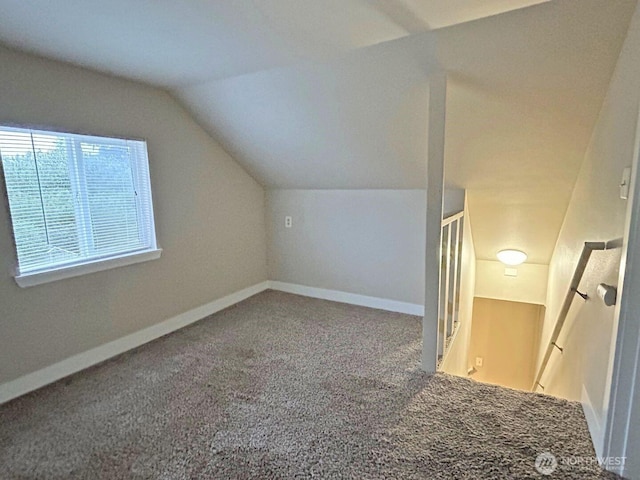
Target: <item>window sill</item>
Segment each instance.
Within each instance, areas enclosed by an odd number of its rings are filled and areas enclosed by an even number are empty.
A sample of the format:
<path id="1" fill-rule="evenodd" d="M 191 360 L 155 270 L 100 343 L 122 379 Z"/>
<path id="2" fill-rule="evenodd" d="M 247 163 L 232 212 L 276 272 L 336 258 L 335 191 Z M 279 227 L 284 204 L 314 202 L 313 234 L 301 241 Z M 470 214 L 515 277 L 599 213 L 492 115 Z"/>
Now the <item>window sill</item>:
<path id="1" fill-rule="evenodd" d="M 83 275 L 119 267 L 148 261 L 160 258 L 163 249 L 155 249 L 136 253 L 126 254 L 116 257 L 111 257 L 107 259 L 101 259 L 90 262 L 84 264 L 39 272 L 20 275 L 15 277 L 16 282 L 20 287 L 24 288 L 64 279 Z"/>

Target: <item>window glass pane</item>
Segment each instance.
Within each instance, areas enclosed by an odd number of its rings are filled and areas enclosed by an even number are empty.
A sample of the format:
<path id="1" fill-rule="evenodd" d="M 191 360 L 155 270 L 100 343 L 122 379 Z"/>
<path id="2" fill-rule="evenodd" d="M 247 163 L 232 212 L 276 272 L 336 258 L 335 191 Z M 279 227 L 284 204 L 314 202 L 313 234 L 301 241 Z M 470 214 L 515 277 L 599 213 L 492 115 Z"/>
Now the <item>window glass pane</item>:
<path id="1" fill-rule="evenodd" d="M 33 141 L 35 158 L 40 184 L 45 223 L 47 246 L 44 258 L 32 259 L 40 264 L 44 259 L 47 263 L 54 264 L 71 261 L 78 258 L 80 254 L 75 214 L 75 202 L 70 179 L 68 145 L 64 138 L 59 136 L 41 135 L 33 134 Z"/>
<path id="2" fill-rule="evenodd" d="M 42 202 L 38 180 L 38 175 L 32 147 L 31 137 L 30 133 L 6 132 L 0 131 L 0 152 L 13 224 L 13 230 L 20 264 L 28 265 L 32 261 L 46 258 L 48 246 Z"/>
<path id="3" fill-rule="evenodd" d="M 145 142 L 4 127 L 0 127 L 0 152 L 13 225 L 20 275 L 45 270 L 77 265 L 131 253 L 156 249 L 146 149 Z"/>
<path id="4" fill-rule="evenodd" d="M 115 250 L 129 250 L 141 247 L 136 201 L 136 193 L 133 182 L 133 175 L 130 160 L 130 153 L 126 144 L 114 145 L 82 142 L 81 147 L 86 180 L 88 208 L 90 213 L 92 242 L 96 253 L 101 254 L 109 253 Z"/>

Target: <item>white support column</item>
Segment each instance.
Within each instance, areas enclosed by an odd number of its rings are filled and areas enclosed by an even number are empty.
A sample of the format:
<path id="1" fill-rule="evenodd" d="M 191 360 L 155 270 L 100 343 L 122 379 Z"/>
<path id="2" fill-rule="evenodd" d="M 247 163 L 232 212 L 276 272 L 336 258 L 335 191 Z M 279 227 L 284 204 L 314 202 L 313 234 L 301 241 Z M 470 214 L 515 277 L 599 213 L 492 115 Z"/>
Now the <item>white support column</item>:
<path id="1" fill-rule="evenodd" d="M 429 81 L 429 95 L 427 139 L 427 173 L 426 190 L 427 200 L 426 223 L 425 288 L 425 313 L 423 319 L 423 343 L 421 367 L 424 371 L 431 373 L 436 371 L 438 348 L 438 310 L 440 277 L 440 251 L 443 198 L 445 126 L 446 106 L 446 74 L 442 72 L 431 75 Z"/>

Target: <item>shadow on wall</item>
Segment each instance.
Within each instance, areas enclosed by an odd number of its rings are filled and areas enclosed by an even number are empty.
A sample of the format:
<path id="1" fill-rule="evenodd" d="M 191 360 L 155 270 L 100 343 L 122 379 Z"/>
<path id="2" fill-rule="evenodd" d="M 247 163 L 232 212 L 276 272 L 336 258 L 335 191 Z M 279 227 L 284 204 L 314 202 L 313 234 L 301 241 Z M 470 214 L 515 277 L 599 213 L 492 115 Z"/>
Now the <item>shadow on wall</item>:
<path id="1" fill-rule="evenodd" d="M 531 389 L 535 374 L 536 362 L 545 310 L 543 305 L 475 297 L 474 302 L 472 328 L 469 352 L 469 362 L 474 370 L 471 376 L 474 380 L 527 391 Z"/>

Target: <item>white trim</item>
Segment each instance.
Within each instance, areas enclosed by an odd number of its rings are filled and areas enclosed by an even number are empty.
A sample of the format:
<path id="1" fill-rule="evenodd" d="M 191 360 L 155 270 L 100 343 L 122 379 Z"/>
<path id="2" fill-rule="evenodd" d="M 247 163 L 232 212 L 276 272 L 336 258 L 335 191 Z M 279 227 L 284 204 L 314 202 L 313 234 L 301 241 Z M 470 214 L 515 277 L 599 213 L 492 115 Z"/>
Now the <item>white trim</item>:
<path id="1" fill-rule="evenodd" d="M 424 309 L 423 305 L 351 293 L 347 292 L 313 287 L 277 281 L 269 281 L 269 288 L 289 293 L 315 298 L 383 310 L 420 316 L 424 315 Z"/>
<path id="2" fill-rule="evenodd" d="M 78 265 L 64 267 L 43 271 L 19 275 L 15 276 L 15 280 L 20 287 L 24 288 L 64 279 L 97 272 L 124 266 L 140 263 L 160 258 L 163 249 L 155 249 L 139 252 L 130 253 L 112 257 L 99 259 Z"/>
<path id="3" fill-rule="evenodd" d="M 438 365 L 438 371 L 444 371 L 444 365 L 447 360 L 450 356 L 450 352 L 458 335 L 461 325 L 459 321 L 454 323 L 453 332 L 449 338 L 451 338 L 448 346 L 446 346 L 446 339 L 444 340 L 445 346 L 443 356 Z"/>
<path id="4" fill-rule="evenodd" d="M 631 433 L 637 429 L 637 420 L 640 415 L 638 401 L 640 397 L 640 386 L 637 379 L 640 378 L 640 322 L 637 314 L 640 304 L 640 277 L 638 273 L 640 261 L 637 247 L 640 242 L 640 193 L 637 188 L 640 183 L 640 114 L 637 121 L 631 175 L 631 181 L 626 212 L 622 252 L 618 283 L 618 301 L 615 307 L 613 332 L 605 391 L 603 410 L 605 419 L 604 452 L 607 457 L 629 457 L 636 454 L 637 448 L 632 437 L 629 443 Z M 637 462 L 627 462 L 620 474 L 630 478 L 640 478 L 640 467 Z"/>
<path id="5" fill-rule="evenodd" d="M 52 365 L 0 385 L 0 404 L 20 396 L 99 363 L 182 328 L 268 289 L 270 283 L 265 281 L 236 292 L 131 334 L 87 351 L 73 356 Z"/>
<path id="6" fill-rule="evenodd" d="M 581 395 L 581 402 L 594 448 L 599 462 L 604 458 L 604 425 L 593 405 L 586 389 L 583 384 Z"/>
<path id="7" fill-rule="evenodd" d="M 457 213 L 443 219 L 441 224 L 441 228 L 459 219 L 463 218 L 464 214 L 464 210 Z"/>
<path id="8" fill-rule="evenodd" d="M 304 296 L 412 315 L 422 316 L 425 309 L 422 305 L 344 292 L 275 281 L 265 281 L 236 292 L 121 338 L 76 355 L 36 371 L 0 385 L 0 404 L 1 404 L 92 366 L 180 329 L 268 289 L 272 289 Z"/>

